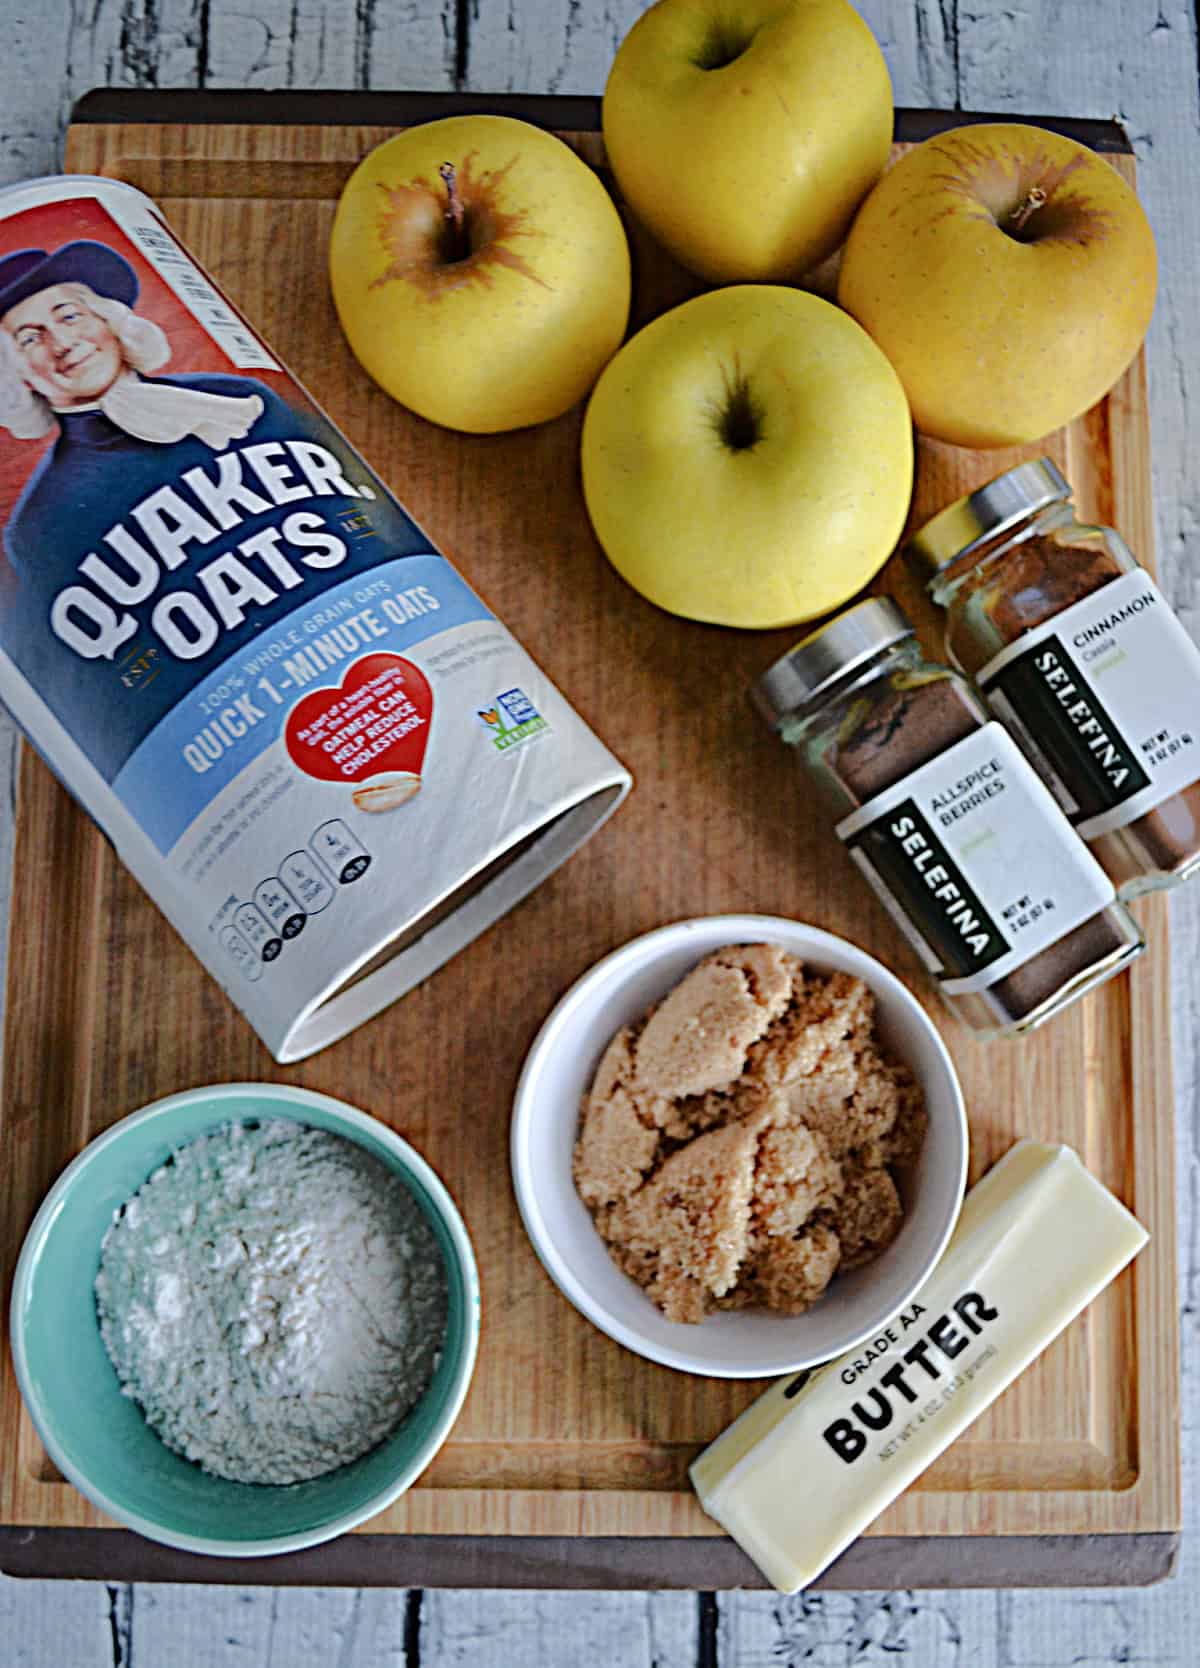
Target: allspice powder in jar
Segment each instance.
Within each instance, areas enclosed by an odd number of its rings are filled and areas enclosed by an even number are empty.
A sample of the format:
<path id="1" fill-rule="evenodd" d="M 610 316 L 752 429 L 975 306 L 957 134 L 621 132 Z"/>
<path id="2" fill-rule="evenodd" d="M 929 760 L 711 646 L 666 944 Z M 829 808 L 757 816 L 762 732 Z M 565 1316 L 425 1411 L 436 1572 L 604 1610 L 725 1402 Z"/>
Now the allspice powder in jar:
<path id="1" fill-rule="evenodd" d="M 750 693 L 759 713 L 796 753 L 833 812 L 837 836 L 935 980 L 950 1009 L 978 1034 L 1017 1035 L 1032 1029 L 1128 965 L 1144 947 L 1138 927 L 1117 900 L 1114 888 L 1013 741 L 958 672 L 923 658 L 908 619 L 894 602 L 883 597 L 858 603 L 806 638 L 769 670 Z"/>
<path id="2" fill-rule="evenodd" d="M 1051 459 L 1013 468 L 940 512 L 909 540 L 904 553 L 946 615 L 946 650 L 951 663 L 974 679 L 994 714 L 1006 724 L 1124 898 L 1180 883 L 1200 868 L 1200 653 L 1152 580 L 1113 528 L 1080 524 L 1071 508 L 1071 488 Z"/>

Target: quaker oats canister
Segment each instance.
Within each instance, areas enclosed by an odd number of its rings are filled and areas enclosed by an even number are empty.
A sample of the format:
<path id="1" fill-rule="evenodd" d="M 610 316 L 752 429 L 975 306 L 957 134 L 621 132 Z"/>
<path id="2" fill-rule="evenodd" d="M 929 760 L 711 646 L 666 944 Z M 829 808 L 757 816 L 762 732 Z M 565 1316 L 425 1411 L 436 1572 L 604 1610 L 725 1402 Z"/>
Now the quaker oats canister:
<path id="1" fill-rule="evenodd" d="M 0 191 L 0 696 L 26 734 L 280 1062 L 302 1058 L 342 1036 L 429 974 L 537 885 L 617 808 L 631 778 L 188 254 L 147 197 L 122 183 L 80 176 L 39 180 Z"/>

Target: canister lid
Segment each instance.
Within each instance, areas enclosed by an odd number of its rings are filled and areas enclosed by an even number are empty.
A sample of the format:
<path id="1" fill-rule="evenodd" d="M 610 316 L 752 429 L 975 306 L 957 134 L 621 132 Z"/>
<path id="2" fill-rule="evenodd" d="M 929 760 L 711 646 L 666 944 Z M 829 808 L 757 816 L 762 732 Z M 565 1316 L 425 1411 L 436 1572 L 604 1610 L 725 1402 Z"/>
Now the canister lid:
<path id="1" fill-rule="evenodd" d="M 914 629 L 901 608 L 889 597 L 873 597 L 854 605 L 820 627 L 773 664 L 750 690 L 751 701 L 770 727 L 777 728 L 790 715 L 816 701 L 840 679 L 892 645 L 913 634 Z"/>
<path id="2" fill-rule="evenodd" d="M 921 527 L 904 546 L 904 556 L 913 568 L 926 582 L 978 545 L 1015 526 L 1019 521 L 1052 503 L 1070 499 L 1072 489 L 1052 460 L 1047 457 L 1018 465 L 948 506 Z"/>

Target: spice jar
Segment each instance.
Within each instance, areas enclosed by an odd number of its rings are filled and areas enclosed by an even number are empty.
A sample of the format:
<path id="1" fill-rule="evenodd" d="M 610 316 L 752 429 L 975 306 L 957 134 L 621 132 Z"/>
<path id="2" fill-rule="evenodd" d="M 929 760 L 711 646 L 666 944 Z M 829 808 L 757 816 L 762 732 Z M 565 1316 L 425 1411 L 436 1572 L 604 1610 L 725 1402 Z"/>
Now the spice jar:
<path id="1" fill-rule="evenodd" d="M 973 678 L 996 715 L 1005 722 L 1124 898 L 1179 883 L 1200 867 L 1200 654 L 1151 578 L 1113 529 L 1080 524 L 1072 512 L 1070 486 L 1049 458 L 1014 468 L 942 511 L 911 538 L 904 554 L 926 579 L 933 600 L 947 609 L 946 646 L 950 662 Z"/>
<path id="2" fill-rule="evenodd" d="M 805 639 L 771 668 L 751 692 L 755 705 L 823 790 L 836 816 L 835 832 L 935 979 L 951 1009 L 977 1033 L 1002 1036 L 1030 1030 L 1131 962 L 1144 946 L 1137 925 L 1117 901 L 1113 884 L 1072 829 L 1047 788 L 965 679 L 947 666 L 924 659 L 906 615 L 888 598 L 859 602 Z"/>

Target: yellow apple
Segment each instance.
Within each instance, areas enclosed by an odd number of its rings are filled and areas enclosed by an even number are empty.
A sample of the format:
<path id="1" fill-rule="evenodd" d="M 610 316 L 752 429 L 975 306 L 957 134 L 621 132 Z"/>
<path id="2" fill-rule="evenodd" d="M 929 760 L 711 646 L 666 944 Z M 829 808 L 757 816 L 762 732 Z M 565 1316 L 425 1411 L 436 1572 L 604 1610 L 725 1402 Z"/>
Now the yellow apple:
<path id="1" fill-rule="evenodd" d="M 695 620 L 765 629 L 798 623 L 836 608 L 865 585 L 887 559 L 903 529 L 912 489 L 913 452 L 910 416 L 900 383 L 884 355 L 844 312 L 813 295 L 790 288 L 746 284 L 703 294 L 653 321 L 627 343 L 604 371 L 588 404 L 581 439 L 585 501 L 599 542 L 615 567 L 639 593 L 669 611 Z"/>
<path id="2" fill-rule="evenodd" d="M 846 0 L 659 0 L 635 25 L 617 51 L 603 98 L 603 128 L 607 153 L 622 194 L 642 222 L 680 263 L 714 282 L 794 279 L 825 258 L 842 242 L 856 207 L 887 164 L 893 124 L 891 86 L 884 59 L 869 29 Z"/>
<path id="3" fill-rule="evenodd" d="M 498 116 L 464 116 L 407 129 L 374 150 L 356 167 L 339 200 L 331 238 L 330 273 L 335 307 L 350 346 L 365 370 L 394 398 L 435 423 L 470 432 L 495 432 L 529 426 L 558 416 L 584 396 L 623 338 L 631 299 L 628 244 L 613 202 L 595 173 L 562 141 L 530 124 Z"/>
<path id="4" fill-rule="evenodd" d="M 973 448 L 1030 443 L 1073 419 L 1103 396 L 1130 363 L 1144 338 L 1154 303 L 1157 264 L 1153 234 L 1135 194 L 1108 163 L 1070 138 L 1024 124 L 995 123 L 957 128 L 928 140 L 901 159 L 874 189 L 858 214 L 843 254 L 837 299 L 880 344 L 902 378 L 918 429 L 933 437 Z"/>

